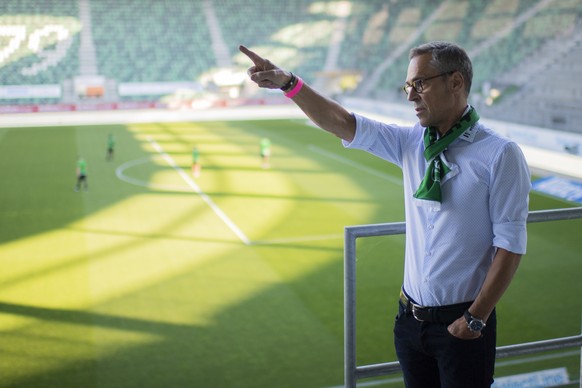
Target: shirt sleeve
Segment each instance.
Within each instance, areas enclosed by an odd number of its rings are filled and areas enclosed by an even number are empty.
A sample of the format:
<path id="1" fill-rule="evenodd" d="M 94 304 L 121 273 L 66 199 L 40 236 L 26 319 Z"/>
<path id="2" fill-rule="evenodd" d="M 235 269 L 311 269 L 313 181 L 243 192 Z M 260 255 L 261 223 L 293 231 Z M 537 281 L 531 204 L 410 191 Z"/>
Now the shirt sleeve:
<path id="1" fill-rule="evenodd" d="M 529 195 L 531 184 L 530 172 L 523 154 L 517 144 L 511 142 L 506 144 L 501 150 L 491 169 L 490 204 L 490 214 L 493 226 L 493 246 L 518 254 L 526 254 L 527 232 L 526 225 L 528 213 Z"/>
<path id="2" fill-rule="evenodd" d="M 352 114 L 356 120 L 356 131 L 354 139 L 350 142 L 342 140 L 342 144 L 347 148 L 360 149 L 368 152 L 392 163 L 402 167 L 402 155 L 403 145 L 407 140 L 410 131 L 405 128 L 392 124 L 387 124 L 353 113 Z"/>

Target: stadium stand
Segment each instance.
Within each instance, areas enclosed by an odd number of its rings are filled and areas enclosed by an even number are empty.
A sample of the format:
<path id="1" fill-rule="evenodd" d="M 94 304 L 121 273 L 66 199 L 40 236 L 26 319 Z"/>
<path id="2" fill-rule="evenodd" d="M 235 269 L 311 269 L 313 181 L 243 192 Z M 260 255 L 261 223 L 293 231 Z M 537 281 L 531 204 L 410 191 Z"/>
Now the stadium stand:
<path id="1" fill-rule="evenodd" d="M 515 40 L 515 49 L 512 53 L 516 61 L 514 66 L 494 79 L 488 87 L 499 90 L 498 101 L 486 101 L 481 110 L 491 116 L 510 121 L 581 133 L 582 131 L 577 124 L 582 117 L 579 107 L 582 96 L 579 86 L 579 81 L 582 77 L 582 67 L 580 63 L 582 56 L 582 24 L 580 18 L 581 4 L 571 1 L 555 2 L 524 24 L 520 38 Z"/>
<path id="2" fill-rule="evenodd" d="M 100 74 L 121 82 L 144 82 L 184 80 L 197 78 L 207 69 L 214 65 L 214 58 L 209 48 L 209 34 L 200 2 L 192 1 L 181 1 L 163 2 L 152 0 L 126 1 L 100 0 L 91 2 L 93 32 Z"/>
<path id="3" fill-rule="evenodd" d="M 416 2 L 373 0 L 363 2 L 299 0 L 280 2 L 249 2 L 242 0 L 174 0 L 170 2 L 151 0 L 46 0 L 40 5 L 34 0 L 5 0 L 0 3 L 0 82 L 2 86 L 55 85 L 63 90 L 58 97 L 45 97 L 5 95 L 15 90 L 4 91 L 0 105 L 74 102 L 80 97 L 73 92 L 75 79 L 87 76 L 104 78 L 105 94 L 96 96 L 102 101 L 158 99 L 157 95 L 118 96 L 120 84 L 200 82 L 211 69 L 232 67 L 245 70 L 248 64 L 236 49 L 241 43 L 261 51 L 265 55 L 313 83 L 330 72 L 350 71 L 361 75 L 361 83 L 349 95 L 404 104 L 405 98 L 400 89 L 408 63 L 407 54 L 410 47 L 426 40 L 453 40 L 466 47 L 474 61 L 475 73 L 472 102 L 486 114 L 502 119 L 571 131 L 581 131 L 575 124 L 580 119 L 577 107 L 582 98 L 571 79 L 580 80 L 579 56 L 582 4 L 579 0 L 495 0 L 488 2 L 476 0 L 420 0 Z M 339 15 L 340 8 L 349 12 Z"/>
<path id="4" fill-rule="evenodd" d="M 59 84 L 76 74 L 78 67 L 78 33 L 81 28 L 78 18 L 77 0 L 48 0 L 40 6 L 38 2 L 30 0 L 0 2 L 0 85 L 48 85 Z M 19 99 L 16 94 L 9 102 L 14 103 L 51 103 L 58 102 L 60 98 L 37 98 Z"/>
<path id="5" fill-rule="evenodd" d="M 271 57 L 274 62 L 283 63 L 291 70 L 302 74 L 305 79 L 313 81 L 315 72 L 322 70 L 331 34 L 331 26 L 334 19 L 333 12 L 333 2 L 327 1 L 318 2 L 302 0 L 295 0 L 283 2 L 250 2 L 243 0 L 214 0 L 214 4 L 225 39 L 232 53 L 238 53 L 238 45 L 242 43 L 250 47 L 257 47 L 272 54 Z M 240 64 L 246 68 L 248 64 L 243 56 L 239 56 Z M 260 22 L 255 23 L 250 21 L 260 18 Z"/>

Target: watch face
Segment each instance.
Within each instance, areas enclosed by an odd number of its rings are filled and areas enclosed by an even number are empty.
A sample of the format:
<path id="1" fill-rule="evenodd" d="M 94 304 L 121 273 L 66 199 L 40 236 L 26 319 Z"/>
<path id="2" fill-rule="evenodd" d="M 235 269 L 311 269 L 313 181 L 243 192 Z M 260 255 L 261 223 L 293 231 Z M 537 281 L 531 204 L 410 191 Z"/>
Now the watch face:
<path id="1" fill-rule="evenodd" d="M 464 316 L 465 319 L 470 330 L 476 332 L 480 331 L 485 327 L 485 323 L 481 320 L 472 316 L 471 315 L 468 311 L 465 311 Z"/>
<path id="2" fill-rule="evenodd" d="M 482 322 L 478 320 L 473 319 L 469 324 L 469 329 L 473 331 L 480 331 L 482 330 L 484 326 Z"/>

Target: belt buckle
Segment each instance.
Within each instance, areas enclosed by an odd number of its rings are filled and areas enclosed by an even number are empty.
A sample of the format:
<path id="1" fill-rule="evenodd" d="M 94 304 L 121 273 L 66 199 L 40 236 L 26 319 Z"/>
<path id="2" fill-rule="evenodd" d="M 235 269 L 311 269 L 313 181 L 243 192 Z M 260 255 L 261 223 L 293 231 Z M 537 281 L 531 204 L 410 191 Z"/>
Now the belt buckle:
<path id="1" fill-rule="evenodd" d="M 413 317 L 418 321 L 420 322 L 424 322 L 424 320 L 419 318 L 416 313 L 417 309 L 420 309 L 421 307 L 411 303 L 411 308 Z"/>

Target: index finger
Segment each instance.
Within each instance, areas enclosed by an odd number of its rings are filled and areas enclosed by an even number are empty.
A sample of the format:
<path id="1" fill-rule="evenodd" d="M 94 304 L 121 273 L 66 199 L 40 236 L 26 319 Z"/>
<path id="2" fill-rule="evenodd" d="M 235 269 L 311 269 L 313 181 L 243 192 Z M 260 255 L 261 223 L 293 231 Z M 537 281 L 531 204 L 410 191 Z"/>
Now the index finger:
<path id="1" fill-rule="evenodd" d="M 255 66 L 263 68 L 265 64 L 265 59 L 264 59 L 254 52 L 243 45 L 239 45 L 239 50 L 249 58 L 255 65 Z"/>

